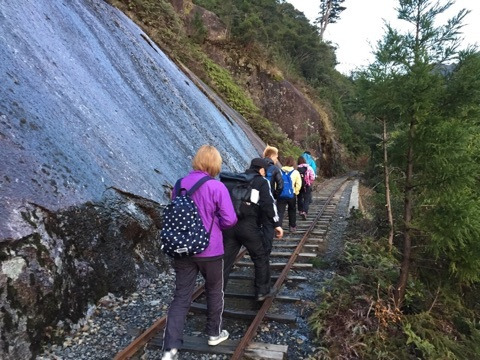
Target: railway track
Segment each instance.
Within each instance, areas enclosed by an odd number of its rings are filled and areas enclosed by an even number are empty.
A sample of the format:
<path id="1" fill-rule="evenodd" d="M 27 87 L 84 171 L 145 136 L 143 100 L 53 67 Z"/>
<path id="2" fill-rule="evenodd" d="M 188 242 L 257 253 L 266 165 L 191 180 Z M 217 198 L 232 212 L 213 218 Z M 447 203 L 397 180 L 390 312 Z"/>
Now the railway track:
<path id="1" fill-rule="evenodd" d="M 307 281 L 316 260 L 320 260 L 326 249 L 325 239 L 329 224 L 333 217 L 341 195 L 348 183 L 348 179 L 344 177 L 323 182 L 314 193 L 314 197 L 306 220 L 297 219 L 297 231 L 293 233 L 286 231 L 282 239 L 275 239 L 271 255 L 271 269 L 273 286 L 277 291 L 276 296 L 257 303 L 254 298 L 253 281 L 253 265 L 246 250 L 241 250 L 237 257 L 237 261 L 232 271 L 225 296 L 224 327 L 232 334 L 229 339 L 216 346 L 208 346 L 203 332 L 205 316 L 189 316 L 185 330 L 184 343 L 179 356 L 186 352 L 228 356 L 232 359 L 285 359 L 288 349 L 288 345 L 266 343 L 254 339 L 259 329 L 275 329 L 275 323 L 283 323 L 293 327 L 305 309 L 301 299 L 296 293 L 301 283 Z M 136 329 L 132 329 L 132 333 L 136 336 L 135 340 L 115 356 L 114 360 L 133 359 L 140 358 L 141 352 L 146 346 L 161 348 L 163 332 L 166 322 L 166 317 L 162 317 L 140 335 Z M 206 311 L 203 285 L 199 285 L 194 293 L 190 313 L 203 315 Z M 284 229 L 288 229 L 288 215 L 285 214 Z"/>

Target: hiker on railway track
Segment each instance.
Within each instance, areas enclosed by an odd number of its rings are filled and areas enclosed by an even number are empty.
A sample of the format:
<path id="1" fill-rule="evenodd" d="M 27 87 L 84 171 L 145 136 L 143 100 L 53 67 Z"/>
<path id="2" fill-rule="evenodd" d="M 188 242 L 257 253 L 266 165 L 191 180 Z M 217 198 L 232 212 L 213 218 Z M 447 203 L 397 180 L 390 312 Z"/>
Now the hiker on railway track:
<path id="1" fill-rule="evenodd" d="M 242 245 L 246 247 L 254 264 L 255 279 L 254 284 L 256 300 L 263 301 L 266 297 L 274 295 L 271 290 L 269 257 L 270 253 L 264 246 L 263 221 L 268 221 L 273 224 L 276 235 L 280 239 L 283 235 L 283 231 L 280 225 L 276 206 L 267 179 L 264 177 L 269 163 L 261 158 L 256 158 L 251 161 L 250 168 L 245 171 L 246 174 L 253 174 L 255 175 L 251 181 L 252 192 L 250 205 L 243 216 L 234 227 L 224 231 L 224 245 L 225 249 L 224 262 L 224 287 L 226 288 L 228 278 L 236 257 Z"/>
<path id="2" fill-rule="evenodd" d="M 303 153 L 301 156 L 305 159 L 306 163 L 311 167 L 314 174 L 316 177 L 317 171 L 317 166 L 316 161 L 312 155 L 311 156 L 311 152 L 306 150 Z"/>
<path id="3" fill-rule="evenodd" d="M 176 287 L 173 300 L 168 311 L 163 343 L 164 354 L 161 360 L 169 360 L 178 358 L 178 349 L 183 345 L 183 333 L 186 317 L 189 310 L 198 273 L 200 272 L 204 278 L 207 297 L 207 316 L 206 333 L 209 345 L 216 345 L 227 339 L 229 335 L 227 331 L 222 329 L 222 317 L 224 306 L 223 279 L 223 259 L 224 251 L 222 231 L 235 225 L 237 219 L 228 190 L 220 181 L 212 179 L 220 173 L 222 161 L 221 155 L 214 146 L 204 145 L 197 152 L 192 162 L 193 170 L 187 176 L 180 180 L 182 188 L 189 190 L 201 179 L 207 176 L 212 178 L 205 182 L 190 196 L 198 209 L 199 214 L 206 229 L 211 229 L 208 247 L 202 252 L 196 255 L 173 259 L 173 265 L 176 275 Z M 172 199 L 177 195 L 174 188 Z"/>
<path id="4" fill-rule="evenodd" d="M 263 152 L 263 156 L 267 163 L 267 167 L 265 170 L 265 177 L 269 180 L 272 194 L 276 202 L 284 187 L 283 180 L 280 168 L 277 166 L 279 153 L 278 148 L 271 146 L 267 145 Z M 273 241 L 275 234 L 274 228 L 274 224 L 269 217 L 263 215 L 262 224 L 262 229 L 264 236 L 264 245 L 269 255 L 271 253 Z"/>
<path id="5" fill-rule="evenodd" d="M 297 161 L 298 166 L 297 169 L 301 175 L 302 181 L 302 186 L 298 194 L 297 199 L 299 215 L 301 216 L 303 220 L 306 220 L 310 204 L 312 200 L 312 185 L 315 178 L 315 173 L 311 166 L 307 164 L 306 159 L 302 156 L 300 156 Z"/>
<path id="6" fill-rule="evenodd" d="M 275 199 L 279 199 L 278 198 L 283 189 L 283 181 L 280 169 L 277 165 L 279 154 L 278 148 L 271 146 L 267 145 L 263 152 L 263 156 L 266 161 L 268 165 L 265 170 L 266 172 L 265 176 L 270 182 L 272 194 Z"/>
<path id="7" fill-rule="evenodd" d="M 288 208 L 289 232 L 296 232 L 296 219 L 297 197 L 302 187 L 302 179 L 299 171 L 295 169 L 295 159 L 291 156 L 285 157 L 284 165 L 281 169 L 282 175 L 284 182 L 284 188 L 277 201 L 277 206 L 280 220 L 280 224 L 282 224 L 286 209 Z"/>

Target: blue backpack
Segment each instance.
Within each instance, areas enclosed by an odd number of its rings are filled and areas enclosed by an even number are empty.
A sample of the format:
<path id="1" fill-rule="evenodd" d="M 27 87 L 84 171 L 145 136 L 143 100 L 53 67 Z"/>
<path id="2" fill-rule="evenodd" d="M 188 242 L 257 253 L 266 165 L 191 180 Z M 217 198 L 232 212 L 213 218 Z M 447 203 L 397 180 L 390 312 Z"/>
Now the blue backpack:
<path id="1" fill-rule="evenodd" d="M 178 258 L 186 257 L 200 253 L 208 247 L 213 220 L 208 233 L 199 214 L 198 209 L 191 196 L 201 185 L 212 178 L 208 176 L 202 178 L 187 191 L 186 189 L 181 187 L 181 178 L 175 183 L 175 192 L 176 196 L 164 210 L 163 215 L 163 224 L 160 236 L 162 243 L 162 251 L 167 255 L 171 257 Z"/>
<path id="2" fill-rule="evenodd" d="M 281 199 L 291 199 L 294 197 L 294 193 L 293 184 L 291 176 L 294 170 L 287 172 L 282 169 L 281 168 L 282 177 L 284 184 L 284 186 L 281 193 L 279 197 Z"/>

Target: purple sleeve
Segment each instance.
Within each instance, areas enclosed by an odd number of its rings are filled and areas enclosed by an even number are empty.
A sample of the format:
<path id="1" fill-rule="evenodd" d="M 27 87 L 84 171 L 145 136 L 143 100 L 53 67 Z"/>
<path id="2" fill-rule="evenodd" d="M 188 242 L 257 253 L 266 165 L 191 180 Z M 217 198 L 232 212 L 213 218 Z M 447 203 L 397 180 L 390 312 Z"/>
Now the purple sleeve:
<path id="1" fill-rule="evenodd" d="M 218 181 L 217 214 L 219 221 L 219 225 L 222 230 L 232 227 L 237 223 L 237 217 L 228 191 L 224 184 Z"/>

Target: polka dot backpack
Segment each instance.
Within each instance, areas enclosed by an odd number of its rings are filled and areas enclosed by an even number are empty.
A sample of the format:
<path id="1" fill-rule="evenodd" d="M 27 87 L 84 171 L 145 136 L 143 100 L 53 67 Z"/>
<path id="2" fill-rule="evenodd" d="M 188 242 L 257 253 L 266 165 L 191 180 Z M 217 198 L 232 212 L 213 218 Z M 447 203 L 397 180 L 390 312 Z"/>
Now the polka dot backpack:
<path id="1" fill-rule="evenodd" d="M 181 258 L 198 254 L 205 250 L 209 244 L 210 233 L 213 225 L 213 220 L 208 233 L 199 214 L 198 209 L 191 196 L 199 187 L 207 181 L 213 179 L 207 176 L 200 179 L 189 191 L 181 187 L 181 178 L 175 183 L 175 192 L 176 196 L 164 210 L 163 215 L 163 226 L 160 235 L 162 243 L 162 251 L 167 255 L 176 258 Z"/>

